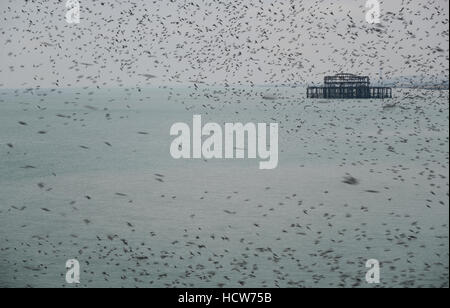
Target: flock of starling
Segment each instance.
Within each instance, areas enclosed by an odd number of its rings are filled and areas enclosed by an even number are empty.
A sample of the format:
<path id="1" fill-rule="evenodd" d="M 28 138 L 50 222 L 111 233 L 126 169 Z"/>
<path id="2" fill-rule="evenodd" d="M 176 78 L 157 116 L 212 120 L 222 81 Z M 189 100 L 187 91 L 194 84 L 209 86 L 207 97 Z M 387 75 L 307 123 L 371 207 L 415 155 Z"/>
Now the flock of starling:
<path id="1" fill-rule="evenodd" d="M 0 287 L 72 287 L 65 282 L 66 260 L 78 259 L 81 266 L 81 287 L 449 287 L 448 192 L 448 91 L 409 87 L 394 89 L 394 99 L 388 101 L 358 100 L 306 100 L 303 85 L 331 72 L 373 73 L 373 67 L 381 67 L 387 79 L 414 73 L 425 82 L 436 82 L 448 76 L 448 1 L 399 1 L 391 11 L 384 10 L 381 25 L 369 25 L 364 20 L 364 1 L 354 1 L 352 5 L 337 1 L 202 0 L 140 1 L 108 0 L 81 2 L 81 24 L 66 25 L 64 0 L 5 0 L 0 6 L 0 36 L 3 44 L 0 72 Z M 280 127 L 280 163 L 276 171 L 260 172 L 251 161 L 176 161 L 169 158 L 170 124 L 190 118 L 196 113 L 216 122 L 277 122 Z M 365 261 L 376 258 L 381 262 L 381 284 L 367 285 Z"/>

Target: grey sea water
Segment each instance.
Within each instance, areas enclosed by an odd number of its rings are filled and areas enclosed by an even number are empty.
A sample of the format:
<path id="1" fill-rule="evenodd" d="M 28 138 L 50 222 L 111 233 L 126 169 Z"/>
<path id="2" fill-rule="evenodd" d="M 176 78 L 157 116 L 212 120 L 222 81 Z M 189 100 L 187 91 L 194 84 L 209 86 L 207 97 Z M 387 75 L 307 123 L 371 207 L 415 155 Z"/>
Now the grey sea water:
<path id="1" fill-rule="evenodd" d="M 302 88 L 208 88 L 200 86 L 198 90 L 191 88 L 42 90 L 0 90 L 0 287 L 70 287 L 65 281 L 67 259 L 77 259 L 81 265 L 81 287 L 336 287 L 343 286 L 374 287 L 365 281 L 367 259 L 378 259 L 381 264 L 381 287 L 437 287 L 449 285 L 448 108 L 448 91 L 396 89 L 392 100 L 307 100 Z M 279 167 L 274 170 L 258 170 L 259 160 L 174 160 L 169 154 L 171 125 L 177 122 L 191 123 L 193 114 L 202 115 L 203 122 L 279 123 Z M 343 178 L 350 175 L 359 181 L 356 185 L 345 184 Z"/>

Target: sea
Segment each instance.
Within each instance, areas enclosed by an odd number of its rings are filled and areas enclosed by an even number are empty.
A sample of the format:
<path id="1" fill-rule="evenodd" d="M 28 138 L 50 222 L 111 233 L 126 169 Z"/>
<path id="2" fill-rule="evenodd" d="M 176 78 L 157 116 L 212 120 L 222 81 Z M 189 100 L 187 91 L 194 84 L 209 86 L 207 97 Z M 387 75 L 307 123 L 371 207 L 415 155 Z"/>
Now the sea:
<path id="1" fill-rule="evenodd" d="M 108 287 L 179 287 L 200 288 L 223 287 L 266 288 L 358 287 L 363 288 L 449 287 L 449 91 L 414 89 L 394 89 L 392 100 L 306 100 L 306 89 L 301 87 L 212 87 L 200 85 L 138 89 L 0 89 L 0 287 L 65 288 Z M 171 126 L 181 121 L 191 125 L 194 115 L 201 115 L 203 123 L 279 123 L 279 164 L 274 170 L 259 170 L 259 159 L 175 159 L 170 155 Z M 67 282 L 67 260 L 76 260 L 80 266 L 80 283 Z M 379 262 L 380 283 L 368 283 L 368 259 Z"/>

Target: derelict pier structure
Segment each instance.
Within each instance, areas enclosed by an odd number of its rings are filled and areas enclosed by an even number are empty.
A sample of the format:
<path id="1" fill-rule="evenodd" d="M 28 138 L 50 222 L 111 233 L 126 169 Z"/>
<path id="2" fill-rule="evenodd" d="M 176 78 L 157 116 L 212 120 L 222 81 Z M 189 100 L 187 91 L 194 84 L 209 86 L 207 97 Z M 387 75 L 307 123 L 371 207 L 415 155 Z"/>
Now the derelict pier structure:
<path id="1" fill-rule="evenodd" d="M 334 76 L 326 76 L 324 79 L 324 86 L 313 86 L 307 88 L 307 98 L 328 99 L 377 99 L 392 98 L 392 88 L 388 87 L 371 87 L 369 77 L 365 76 L 359 76 L 352 74 L 346 74 L 342 73 Z"/>

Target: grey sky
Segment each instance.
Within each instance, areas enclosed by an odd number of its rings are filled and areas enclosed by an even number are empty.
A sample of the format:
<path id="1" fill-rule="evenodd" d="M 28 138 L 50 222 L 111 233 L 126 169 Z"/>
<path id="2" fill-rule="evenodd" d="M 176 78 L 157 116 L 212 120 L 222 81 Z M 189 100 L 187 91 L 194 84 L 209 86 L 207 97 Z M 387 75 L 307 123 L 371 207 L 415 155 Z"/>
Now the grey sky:
<path id="1" fill-rule="evenodd" d="M 71 26 L 65 22 L 65 1 L 1 0 L 0 35 L 1 39 L 0 86 L 6 88 L 27 87 L 71 87 L 96 86 L 100 87 L 170 85 L 185 84 L 191 81 L 202 81 L 208 84 L 284 84 L 320 82 L 325 74 L 348 72 L 368 75 L 377 80 L 382 66 L 384 78 L 419 75 L 429 79 L 448 79 L 448 0 L 381 1 L 382 15 L 382 26 L 370 25 L 365 20 L 366 0 L 278 1 L 266 0 L 256 1 L 245 0 L 233 1 L 185 0 L 125 1 L 117 0 L 81 1 L 81 24 Z M 151 74 L 157 77 L 148 79 L 141 74 Z"/>

